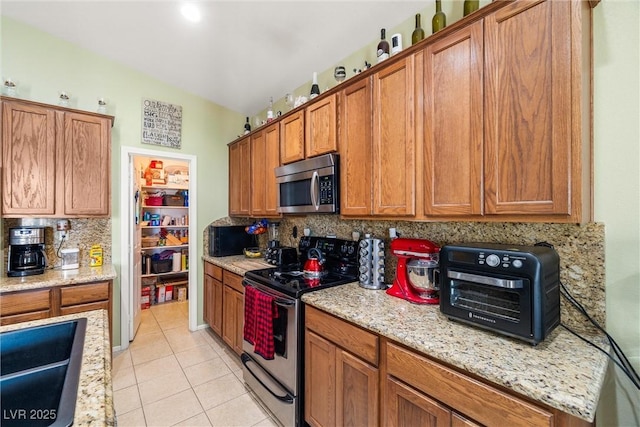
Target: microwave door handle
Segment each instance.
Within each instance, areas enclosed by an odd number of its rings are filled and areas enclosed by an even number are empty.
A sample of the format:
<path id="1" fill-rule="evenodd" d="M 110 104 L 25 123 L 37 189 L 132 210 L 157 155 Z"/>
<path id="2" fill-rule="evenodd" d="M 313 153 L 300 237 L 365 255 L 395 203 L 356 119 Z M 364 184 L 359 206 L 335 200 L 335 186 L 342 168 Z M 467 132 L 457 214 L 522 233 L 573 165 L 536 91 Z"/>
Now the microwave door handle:
<path id="1" fill-rule="evenodd" d="M 310 190 L 311 199 L 313 207 L 317 210 L 319 209 L 319 176 L 317 171 L 314 171 L 312 176 Z"/>
<path id="2" fill-rule="evenodd" d="M 454 279 L 463 280 L 469 282 L 510 289 L 520 289 L 524 287 L 524 281 L 520 279 L 502 279 L 455 271 L 447 271 L 447 277 Z"/>

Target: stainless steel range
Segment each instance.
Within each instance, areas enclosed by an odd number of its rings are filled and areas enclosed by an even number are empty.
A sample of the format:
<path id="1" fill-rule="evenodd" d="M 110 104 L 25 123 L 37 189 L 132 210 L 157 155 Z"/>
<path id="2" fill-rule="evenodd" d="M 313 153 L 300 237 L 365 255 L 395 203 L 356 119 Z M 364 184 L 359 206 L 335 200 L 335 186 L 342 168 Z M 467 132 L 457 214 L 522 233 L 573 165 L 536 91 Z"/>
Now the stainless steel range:
<path id="1" fill-rule="evenodd" d="M 300 255 L 298 264 L 250 271 L 246 273 L 243 282 L 244 287 L 252 287 L 273 300 L 273 358 L 266 358 L 256 350 L 257 346 L 249 342 L 245 332 L 242 357 L 244 381 L 257 398 L 261 400 L 284 426 L 304 426 L 303 392 L 304 388 L 304 312 L 301 296 L 305 293 L 357 281 L 357 242 L 332 238 L 302 237 L 298 247 Z M 323 274 L 311 276 L 302 272 L 307 259 L 307 254 L 311 248 L 319 249 L 323 257 Z M 245 299 L 245 323 L 251 309 Z"/>

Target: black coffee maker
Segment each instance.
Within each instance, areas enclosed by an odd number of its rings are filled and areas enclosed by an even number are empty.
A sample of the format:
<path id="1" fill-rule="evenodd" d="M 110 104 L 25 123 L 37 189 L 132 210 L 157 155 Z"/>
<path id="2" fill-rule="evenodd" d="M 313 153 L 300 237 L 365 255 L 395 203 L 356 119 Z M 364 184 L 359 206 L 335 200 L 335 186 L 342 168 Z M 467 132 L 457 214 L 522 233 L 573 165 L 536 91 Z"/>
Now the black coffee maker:
<path id="1" fill-rule="evenodd" d="M 12 277 L 16 277 L 43 274 L 47 265 L 47 261 L 44 248 L 45 236 L 45 229 L 41 227 L 18 227 L 9 229 L 9 246 L 7 276 Z"/>

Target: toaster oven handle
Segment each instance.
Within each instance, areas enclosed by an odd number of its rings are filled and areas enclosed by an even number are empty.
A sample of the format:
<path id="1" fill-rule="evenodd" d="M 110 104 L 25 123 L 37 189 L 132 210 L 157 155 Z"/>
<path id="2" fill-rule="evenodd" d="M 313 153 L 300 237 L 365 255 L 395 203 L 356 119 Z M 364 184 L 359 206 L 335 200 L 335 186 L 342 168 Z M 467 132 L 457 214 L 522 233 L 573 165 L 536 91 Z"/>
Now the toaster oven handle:
<path id="1" fill-rule="evenodd" d="M 447 277 L 464 281 L 498 287 L 512 289 L 520 289 L 524 287 L 524 281 L 520 279 L 503 279 L 473 274 L 454 271 L 447 271 Z"/>
<path id="2" fill-rule="evenodd" d="M 310 192 L 312 204 L 316 211 L 317 210 L 319 209 L 319 175 L 317 171 L 314 171 L 311 180 Z"/>

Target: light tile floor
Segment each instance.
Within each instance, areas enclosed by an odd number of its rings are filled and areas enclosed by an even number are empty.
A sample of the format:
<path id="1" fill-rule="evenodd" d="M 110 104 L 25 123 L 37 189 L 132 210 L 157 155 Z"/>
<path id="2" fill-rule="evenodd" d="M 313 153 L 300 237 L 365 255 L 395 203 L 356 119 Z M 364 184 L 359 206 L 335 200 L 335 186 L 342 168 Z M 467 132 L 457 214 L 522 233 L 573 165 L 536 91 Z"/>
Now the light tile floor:
<path id="1" fill-rule="evenodd" d="M 258 426 L 273 427 L 277 425 L 259 403 L 255 401 L 245 388 L 242 379 L 241 363 L 236 354 L 208 329 L 192 332 L 188 331 L 188 302 L 173 302 L 154 306 L 150 310 L 142 310 L 142 322 L 136 337 L 127 350 L 114 353 L 112 367 L 114 398 L 118 426 Z"/>

